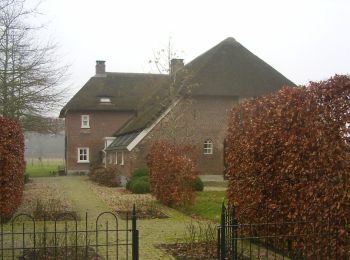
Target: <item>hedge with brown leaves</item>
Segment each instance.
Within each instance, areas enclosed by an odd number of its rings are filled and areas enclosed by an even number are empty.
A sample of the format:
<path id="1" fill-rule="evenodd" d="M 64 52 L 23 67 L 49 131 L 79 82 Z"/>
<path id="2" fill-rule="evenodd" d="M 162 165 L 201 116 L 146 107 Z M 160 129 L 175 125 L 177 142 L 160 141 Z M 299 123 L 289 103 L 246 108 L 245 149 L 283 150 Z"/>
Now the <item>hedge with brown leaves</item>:
<path id="1" fill-rule="evenodd" d="M 120 179 L 119 180 L 120 175 L 118 169 L 116 165 L 109 165 L 106 167 L 100 166 L 92 167 L 90 170 L 89 176 L 90 180 L 91 180 L 100 184 L 104 186 L 111 187 L 116 187 L 121 186 Z"/>
<path id="2" fill-rule="evenodd" d="M 331 223 L 330 231 L 338 232 L 340 240 L 349 244 L 348 230 L 345 230 L 343 224 L 350 220 L 350 209 L 349 205 L 350 193 L 350 145 L 347 139 L 350 133 L 347 125 L 350 121 L 350 77 L 336 75 L 328 80 L 319 82 L 312 82 L 307 86 L 296 88 L 285 87 L 275 94 L 250 100 L 236 106 L 232 109 L 229 122 L 226 157 L 229 182 L 228 196 L 230 203 L 236 206 L 239 220 L 245 222 L 290 221 L 306 221 L 324 220 Z M 327 252 L 326 248 L 329 242 L 331 247 L 335 246 L 336 241 L 318 238 L 314 241 L 300 239 L 295 247 L 305 254 L 310 253 L 310 248 L 316 244 L 316 252 Z M 292 231 L 292 226 L 282 226 L 274 232 L 283 232 L 290 234 L 306 231 L 305 225 L 301 225 Z M 321 231 L 328 225 L 316 225 L 314 230 Z"/>
<path id="3" fill-rule="evenodd" d="M 24 138 L 21 126 L 18 122 L 12 119 L 4 118 L 0 117 L 0 189 L 0 214 L 3 219 L 7 219 L 11 217 L 21 202 L 23 192 L 25 163 L 24 162 Z"/>
<path id="4" fill-rule="evenodd" d="M 160 201 L 166 205 L 171 206 L 178 206 L 187 204 L 193 202 L 195 194 L 194 188 L 194 184 L 197 174 L 195 170 L 193 151 L 192 147 L 184 145 L 172 144 L 164 141 L 162 142 L 157 142 L 153 144 L 147 157 L 150 171 L 150 185 L 151 193 Z"/>

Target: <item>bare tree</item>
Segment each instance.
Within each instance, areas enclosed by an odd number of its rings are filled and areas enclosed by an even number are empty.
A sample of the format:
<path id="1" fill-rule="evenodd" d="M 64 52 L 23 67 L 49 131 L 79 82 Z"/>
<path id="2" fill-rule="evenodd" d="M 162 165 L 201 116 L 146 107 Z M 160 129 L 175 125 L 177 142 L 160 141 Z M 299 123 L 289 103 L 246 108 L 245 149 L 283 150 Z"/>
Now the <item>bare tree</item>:
<path id="1" fill-rule="evenodd" d="M 180 144 L 180 143 L 185 144 L 189 143 L 194 134 L 195 130 L 188 117 L 194 113 L 193 108 L 193 104 L 194 100 L 189 96 L 194 85 L 193 83 L 189 83 L 192 78 L 192 73 L 185 68 L 180 68 L 173 65 L 171 61 L 179 60 L 179 52 L 174 49 L 171 39 L 169 39 L 167 46 L 156 52 L 155 51 L 153 59 L 148 62 L 153 64 L 157 72 L 161 74 L 169 74 L 169 82 L 167 92 L 164 99 L 160 103 L 164 110 L 171 107 L 171 110 L 163 120 L 161 126 L 161 136 L 175 144 L 175 143 Z M 175 70 L 179 68 L 179 72 Z"/>
<path id="2" fill-rule="evenodd" d="M 0 7 L 0 116 L 19 119 L 22 121 L 27 118 L 26 128 L 31 128 L 29 117 L 37 117 L 51 111 L 59 106 L 63 96 L 63 91 L 58 88 L 60 83 L 62 83 L 67 71 L 67 66 L 60 65 L 56 56 L 57 50 L 57 45 L 49 41 L 44 43 L 37 40 L 39 33 L 43 27 L 34 25 L 30 22 L 38 15 L 37 6 L 33 8 L 27 7 L 27 0 L 2 0 Z"/>

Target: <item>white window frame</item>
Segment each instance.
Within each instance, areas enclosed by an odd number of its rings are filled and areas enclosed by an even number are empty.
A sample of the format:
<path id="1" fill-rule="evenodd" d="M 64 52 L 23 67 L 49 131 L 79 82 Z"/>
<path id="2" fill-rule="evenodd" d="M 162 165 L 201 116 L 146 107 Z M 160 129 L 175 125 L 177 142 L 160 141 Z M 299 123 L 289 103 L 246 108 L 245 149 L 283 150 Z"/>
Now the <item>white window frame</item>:
<path id="1" fill-rule="evenodd" d="M 77 162 L 80 163 L 87 163 L 91 162 L 89 160 L 89 148 L 87 147 L 78 147 L 77 150 L 77 157 L 78 155 L 77 160 L 78 158 Z M 86 156 L 86 159 L 81 159 L 81 155 L 84 156 Z M 80 152 L 85 150 L 87 154 L 83 153 Z"/>
<path id="2" fill-rule="evenodd" d="M 115 164 L 118 164 L 118 152 L 116 151 L 115 155 L 116 157 Z"/>
<path id="3" fill-rule="evenodd" d="M 124 165 L 124 153 L 122 150 L 121 157 L 121 161 L 120 165 Z"/>
<path id="4" fill-rule="evenodd" d="M 89 119 L 89 115 L 81 115 L 81 128 L 90 128 Z"/>
<path id="5" fill-rule="evenodd" d="M 203 148 L 203 154 L 208 155 L 214 154 L 213 153 L 213 143 L 211 139 L 206 139 L 208 140 L 205 140 Z"/>

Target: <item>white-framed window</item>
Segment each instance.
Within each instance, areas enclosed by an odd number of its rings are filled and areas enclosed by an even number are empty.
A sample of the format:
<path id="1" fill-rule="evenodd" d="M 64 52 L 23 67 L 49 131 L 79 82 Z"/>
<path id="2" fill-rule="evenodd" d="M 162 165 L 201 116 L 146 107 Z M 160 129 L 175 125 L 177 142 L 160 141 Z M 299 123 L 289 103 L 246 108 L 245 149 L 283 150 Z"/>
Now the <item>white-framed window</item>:
<path id="1" fill-rule="evenodd" d="M 89 115 L 81 115 L 81 128 L 90 128 L 89 119 Z"/>
<path id="2" fill-rule="evenodd" d="M 121 155 L 121 161 L 120 165 L 124 165 L 124 153 L 122 150 Z"/>
<path id="3" fill-rule="evenodd" d="M 213 154 L 213 142 L 209 139 L 207 139 L 204 143 L 203 149 L 203 153 L 206 154 Z"/>
<path id="4" fill-rule="evenodd" d="M 78 163 L 89 163 L 89 148 L 85 147 L 80 147 L 76 150 L 78 150 Z"/>
<path id="5" fill-rule="evenodd" d="M 111 98 L 109 97 L 100 97 L 100 103 L 111 103 Z"/>
<path id="6" fill-rule="evenodd" d="M 118 152 L 116 150 L 115 157 L 116 155 L 115 159 L 116 157 L 115 164 L 118 164 Z"/>
<path id="7" fill-rule="evenodd" d="M 108 164 L 112 164 L 113 162 L 113 155 L 111 154 L 109 154 L 109 159 Z"/>

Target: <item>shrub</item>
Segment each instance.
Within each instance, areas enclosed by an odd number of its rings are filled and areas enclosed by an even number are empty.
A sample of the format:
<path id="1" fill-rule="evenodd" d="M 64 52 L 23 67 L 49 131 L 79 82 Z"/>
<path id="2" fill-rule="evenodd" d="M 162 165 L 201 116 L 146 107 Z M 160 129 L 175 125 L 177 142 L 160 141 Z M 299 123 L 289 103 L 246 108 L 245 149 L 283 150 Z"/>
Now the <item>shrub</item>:
<path id="1" fill-rule="evenodd" d="M 145 176 L 149 176 L 149 169 L 147 168 L 141 168 L 139 169 L 135 169 L 132 174 L 131 178 L 136 178 Z"/>
<path id="2" fill-rule="evenodd" d="M 147 157 L 150 170 L 150 183 L 151 193 L 164 204 L 170 206 L 175 206 L 184 205 L 193 202 L 195 194 L 193 188 L 196 175 L 193 152 L 193 148 L 189 146 L 172 144 L 165 142 L 157 142 L 153 144 Z"/>
<path id="3" fill-rule="evenodd" d="M 130 190 L 132 193 L 139 194 L 149 193 L 150 191 L 150 185 L 148 179 L 142 179 L 147 176 L 145 176 L 141 178 L 138 178 L 132 181 L 130 185 Z"/>
<path id="4" fill-rule="evenodd" d="M 31 214 L 35 219 L 40 220 L 45 218 L 47 220 L 54 220 L 56 217 L 65 212 L 64 203 L 60 200 L 56 199 L 52 199 L 46 200 L 37 199 L 33 208 L 33 212 Z"/>
<path id="5" fill-rule="evenodd" d="M 24 158 L 24 137 L 20 123 L 15 120 L 6 118 L 0 117 L 0 188 L 0 216 L 5 220 L 11 217 L 21 202 L 23 192 L 25 163 Z"/>
<path id="6" fill-rule="evenodd" d="M 343 241 L 349 242 L 348 231 L 343 229 L 344 222 L 350 218 L 350 207 L 348 207 L 348 192 L 350 188 L 350 147 L 345 138 L 349 135 L 349 130 L 346 126 L 349 121 L 350 93 L 350 76 L 336 76 L 326 81 L 311 83 L 308 87 L 292 88 L 286 87 L 272 95 L 253 99 L 237 105 L 232 109 L 229 124 L 226 159 L 229 182 L 228 196 L 230 203 L 235 205 L 238 218 L 242 221 L 255 222 L 316 220 L 321 218 L 331 224 L 329 232 L 338 233 Z M 312 248 L 312 242 L 319 246 L 315 250 L 328 252 L 325 248 L 335 246 L 336 241 L 319 238 L 312 241 L 296 241 L 303 253 L 308 256 L 306 252 Z M 293 225 L 289 226 L 280 225 L 281 230 L 275 230 L 286 235 L 307 232 L 303 230 L 308 225 L 300 225 L 297 230 L 292 230 Z M 318 232 L 328 232 L 322 227 L 317 227 Z"/>
<path id="7" fill-rule="evenodd" d="M 127 183 L 125 187 L 133 193 L 138 194 L 148 193 L 150 192 L 149 183 L 149 170 L 144 168 L 145 169 L 138 169 L 134 170 L 130 179 Z"/>
<path id="8" fill-rule="evenodd" d="M 93 181 L 105 186 L 111 187 L 115 187 L 120 186 L 120 181 L 118 177 L 118 173 L 117 168 L 116 166 L 107 166 L 106 168 L 102 166 L 96 166 L 92 168 L 91 168 L 89 176 L 89 178 Z"/>
<path id="9" fill-rule="evenodd" d="M 194 187 L 195 191 L 203 191 L 204 189 L 204 184 L 200 177 L 197 176 L 195 180 Z"/>

